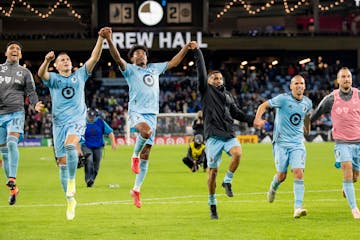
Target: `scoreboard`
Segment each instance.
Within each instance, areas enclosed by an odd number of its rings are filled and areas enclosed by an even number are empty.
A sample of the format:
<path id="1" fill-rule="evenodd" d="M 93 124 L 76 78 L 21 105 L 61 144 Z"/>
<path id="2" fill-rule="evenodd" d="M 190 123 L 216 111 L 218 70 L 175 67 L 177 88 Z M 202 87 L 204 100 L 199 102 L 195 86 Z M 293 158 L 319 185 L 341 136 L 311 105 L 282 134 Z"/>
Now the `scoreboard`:
<path id="1" fill-rule="evenodd" d="M 158 31 L 184 30 L 195 31 L 201 31 L 203 27 L 203 22 L 204 0 L 173 0 L 169 1 L 165 0 L 147 0 L 141 1 L 121 0 L 102 0 L 98 2 L 98 20 L 99 26 L 110 26 L 116 29 L 129 30 L 146 30 L 147 28 L 153 32 L 155 28 Z"/>

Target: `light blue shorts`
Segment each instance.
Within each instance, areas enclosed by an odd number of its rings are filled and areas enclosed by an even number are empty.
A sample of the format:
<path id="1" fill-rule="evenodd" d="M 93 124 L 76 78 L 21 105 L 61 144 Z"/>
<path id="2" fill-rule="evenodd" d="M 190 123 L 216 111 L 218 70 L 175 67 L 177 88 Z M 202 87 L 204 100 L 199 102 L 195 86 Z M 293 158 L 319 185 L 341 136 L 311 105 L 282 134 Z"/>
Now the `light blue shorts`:
<path id="1" fill-rule="evenodd" d="M 275 143 L 273 146 L 273 153 L 277 172 L 287 172 L 288 167 L 289 165 L 291 169 L 298 168 L 305 169 L 306 157 L 306 152 L 304 144 L 302 144 L 296 147 L 288 147 L 280 145 Z"/>
<path id="2" fill-rule="evenodd" d="M 340 163 L 343 162 L 351 161 L 352 163 L 353 170 L 358 171 L 360 170 L 359 159 L 360 155 L 360 144 L 353 144 L 339 143 L 335 143 L 334 151 L 335 155 L 336 162 L 340 168 Z"/>
<path id="3" fill-rule="evenodd" d="M 156 132 L 157 119 L 157 115 L 155 114 L 143 114 L 131 111 L 130 110 L 128 117 L 130 123 L 130 127 L 134 129 L 137 124 L 144 122 L 148 124 L 152 132 L 151 136 L 150 137 L 146 142 L 146 144 L 153 145 Z"/>
<path id="4" fill-rule="evenodd" d="M 223 149 L 230 157 L 230 153 L 231 148 L 238 146 L 241 147 L 241 145 L 236 138 L 224 139 L 225 138 L 213 137 L 209 137 L 206 142 L 206 146 L 205 150 L 207 158 L 207 163 L 209 168 L 217 168 L 220 166 L 222 153 Z"/>
<path id="5" fill-rule="evenodd" d="M 24 129 L 25 113 L 21 111 L 18 111 L 20 112 L 16 112 L 7 114 L 0 114 L 0 144 L 5 144 L 7 140 L 8 133 L 13 132 L 20 133 L 19 142 L 22 138 L 24 131 Z"/>
<path id="6" fill-rule="evenodd" d="M 69 134 L 70 135 L 76 135 L 81 139 L 85 133 L 86 125 L 85 121 L 84 123 L 75 123 L 64 126 L 59 126 L 53 125 L 53 137 L 55 152 L 56 157 L 63 157 L 65 156 L 65 152 L 64 145 L 65 141 Z"/>

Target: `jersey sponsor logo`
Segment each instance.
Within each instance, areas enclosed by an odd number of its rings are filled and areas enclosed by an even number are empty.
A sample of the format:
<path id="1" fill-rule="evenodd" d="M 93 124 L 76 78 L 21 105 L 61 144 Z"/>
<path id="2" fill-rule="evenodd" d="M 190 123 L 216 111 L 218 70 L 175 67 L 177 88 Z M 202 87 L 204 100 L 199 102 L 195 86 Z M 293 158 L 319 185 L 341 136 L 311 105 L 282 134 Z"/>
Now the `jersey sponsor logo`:
<path id="1" fill-rule="evenodd" d="M 72 87 L 65 87 L 62 91 L 62 96 L 66 99 L 72 99 L 70 98 L 74 97 L 75 93 L 75 89 Z"/>
<path id="2" fill-rule="evenodd" d="M 145 76 L 144 74 L 143 80 L 144 84 L 150 87 L 154 85 L 154 80 L 152 76 L 153 75 L 147 74 Z"/>
<path id="3" fill-rule="evenodd" d="M 300 114 L 296 113 L 292 114 L 290 117 L 290 121 L 294 126 L 298 126 L 299 125 L 301 121 L 301 117 Z"/>

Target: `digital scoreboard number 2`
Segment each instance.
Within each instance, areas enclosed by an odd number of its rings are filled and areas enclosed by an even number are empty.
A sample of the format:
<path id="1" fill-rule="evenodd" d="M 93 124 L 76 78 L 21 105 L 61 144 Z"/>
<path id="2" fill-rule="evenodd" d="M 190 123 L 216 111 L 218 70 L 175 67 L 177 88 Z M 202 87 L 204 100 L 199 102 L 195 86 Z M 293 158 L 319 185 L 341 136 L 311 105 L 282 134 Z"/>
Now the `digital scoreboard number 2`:
<path id="1" fill-rule="evenodd" d="M 168 3 L 167 8 L 167 23 L 191 23 L 192 21 L 192 7 L 191 3 Z"/>

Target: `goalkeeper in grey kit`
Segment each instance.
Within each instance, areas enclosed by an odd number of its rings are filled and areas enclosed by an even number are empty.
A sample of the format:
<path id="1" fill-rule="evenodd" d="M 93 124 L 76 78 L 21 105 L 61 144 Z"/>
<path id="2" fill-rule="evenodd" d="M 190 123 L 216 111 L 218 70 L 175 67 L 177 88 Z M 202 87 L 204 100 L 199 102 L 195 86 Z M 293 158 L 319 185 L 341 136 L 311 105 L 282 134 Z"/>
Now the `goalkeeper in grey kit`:
<path id="1" fill-rule="evenodd" d="M 208 188 L 209 194 L 208 199 L 208 203 L 210 207 L 210 215 L 211 219 L 218 219 L 217 209 L 216 208 L 217 202 L 215 193 L 216 189 L 216 177 L 221 161 L 221 157 L 223 149 L 232 158 L 228 169 L 222 183 L 222 185 L 228 197 L 233 197 L 232 187 L 231 183 L 235 172 L 239 164 L 242 153 L 242 149 L 240 144 L 236 138 L 233 126 L 233 120 L 236 119 L 242 122 L 246 122 L 251 126 L 255 117 L 247 115 L 240 110 L 231 94 L 225 89 L 223 77 L 220 71 L 212 71 L 207 77 L 204 59 L 201 50 L 197 48 L 194 50 L 198 75 L 198 88 L 201 95 L 201 103 L 203 107 L 204 123 L 204 133 L 206 141 L 206 150 L 207 162 L 209 170 L 208 183 Z"/>

